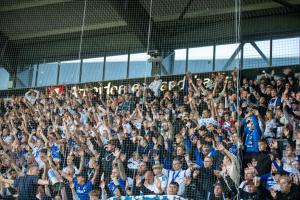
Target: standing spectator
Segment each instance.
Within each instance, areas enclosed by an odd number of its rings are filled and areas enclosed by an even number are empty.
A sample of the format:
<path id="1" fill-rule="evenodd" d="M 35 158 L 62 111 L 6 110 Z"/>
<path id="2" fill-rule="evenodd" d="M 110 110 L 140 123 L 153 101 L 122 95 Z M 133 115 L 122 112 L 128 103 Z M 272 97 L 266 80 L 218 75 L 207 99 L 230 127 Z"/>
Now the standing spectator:
<path id="1" fill-rule="evenodd" d="M 216 181 L 215 172 L 212 167 L 213 163 L 213 161 L 211 157 L 210 156 L 206 156 L 204 159 L 204 165 L 198 169 L 193 173 L 193 178 L 195 179 L 197 187 L 199 189 L 201 196 L 201 200 L 202 198 L 204 199 L 208 192 L 212 190 L 213 189 L 213 185 Z"/>
<path id="2" fill-rule="evenodd" d="M 89 196 L 90 200 L 97 200 L 101 199 L 100 196 L 100 192 L 97 190 L 92 190 L 89 194 Z"/>
<path id="3" fill-rule="evenodd" d="M 280 190 L 281 191 L 277 192 L 271 190 L 271 194 L 273 198 L 273 199 L 280 200 L 297 200 L 300 198 L 299 187 L 299 180 L 294 179 L 293 181 L 297 183 L 298 185 L 292 182 L 291 177 L 289 177 L 285 175 L 282 175 L 279 180 Z"/>
<path id="4" fill-rule="evenodd" d="M 269 154 L 267 151 L 267 144 L 266 140 L 262 139 L 261 139 L 258 144 L 259 148 L 259 151 L 254 158 L 253 158 L 251 162 L 254 163 L 252 162 L 256 163 L 254 165 L 256 168 L 259 176 L 263 175 L 264 174 L 269 173 L 271 169 L 271 166 L 272 162 Z"/>
<path id="5" fill-rule="evenodd" d="M 181 195 L 185 198 L 193 200 L 196 200 L 200 198 L 200 191 L 198 189 L 194 179 L 192 177 L 186 176 L 185 179 L 185 191 L 183 195 Z"/>
<path id="6" fill-rule="evenodd" d="M 168 187 L 168 191 L 167 194 L 170 195 L 177 195 L 179 191 L 179 184 L 177 182 L 171 181 L 173 182 L 169 183 Z"/>
<path id="7" fill-rule="evenodd" d="M 11 185 L 13 184 L 17 189 L 19 193 L 18 198 L 20 200 L 31 200 L 36 199 L 38 185 L 48 185 L 49 183 L 49 181 L 44 179 L 39 179 L 38 175 L 39 173 L 38 167 L 36 166 L 32 166 L 31 168 L 30 166 L 28 173 L 25 175 L 20 172 L 19 171 L 20 174 L 15 180 L 5 179 L 1 176 L 0 177 L 0 181 L 2 181 Z"/>
<path id="8" fill-rule="evenodd" d="M 1 176 L 0 191 L 1 198 L 10 198 L 15 194 L 36 197 L 40 199 L 106 199 L 110 197 L 118 198 L 125 195 L 160 194 L 178 195 L 191 199 L 206 199 L 209 192 L 209 199 L 237 198 L 269 200 L 275 198 L 295 199 L 299 188 L 300 124 L 299 104 L 300 100 L 299 83 L 288 68 L 284 73 L 284 79 L 277 80 L 275 71 L 256 80 L 243 77 L 240 88 L 236 87 L 239 78 L 234 70 L 229 78 L 222 73 L 210 75 L 209 79 L 198 79 L 194 86 L 191 73 L 186 74 L 185 79 L 166 91 L 160 91 L 162 80 L 156 77 L 155 91 L 141 86 L 133 96 L 130 84 L 124 85 L 124 94 L 110 93 L 98 95 L 87 86 L 83 93 L 78 89 L 74 94 L 67 90 L 58 95 L 30 93 L 31 98 L 21 97 L 12 97 L 8 100 L 0 100 L 0 168 Z M 50 169 L 59 172 L 56 179 L 61 184 L 48 186 L 47 174 Z M 34 183 L 21 188 L 23 179 Z M 35 179 L 43 180 L 45 184 L 39 185 Z M 293 177 L 287 180 L 283 174 Z M 99 176 L 98 167 L 103 175 Z M 237 185 L 241 188 L 238 194 Z M 35 176 L 42 173 L 41 178 Z M 23 177 L 20 172 L 27 174 Z"/>
<path id="9" fill-rule="evenodd" d="M 79 199 L 80 200 L 89 200 L 89 194 L 93 189 L 94 184 L 99 172 L 99 165 L 94 175 L 90 181 L 87 181 L 87 176 L 85 173 L 81 173 L 76 176 L 76 178 L 72 178 L 72 177 L 65 173 L 62 173 L 62 176 L 68 180 L 73 183 L 75 191 Z"/>
<path id="10" fill-rule="evenodd" d="M 259 190 L 258 185 L 254 185 L 256 184 L 252 181 L 250 181 L 246 183 L 245 187 L 247 187 L 247 191 L 246 191 L 242 189 L 241 188 L 240 194 L 240 198 L 244 200 L 258 200 L 263 199 L 263 198 L 262 194 L 263 195 L 261 190 Z"/>
<path id="11" fill-rule="evenodd" d="M 223 200 L 227 199 L 225 197 L 224 191 L 223 193 L 222 185 L 217 183 L 217 184 L 214 185 L 214 188 L 212 193 L 210 192 L 208 192 L 206 199 L 209 200 Z"/>
<path id="12" fill-rule="evenodd" d="M 172 163 L 173 169 L 174 170 L 169 170 L 163 169 L 163 173 L 167 178 L 168 176 L 168 186 L 166 187 L 170 187 L 169 186 L 172 182 L 176 182 L 178 185 L 178 195 L 182 195 L 185 189 L 184 177 L 186 176 L 190 176 L 191 174 L 191 173 L 190 169 L 184 170 L 182 168 L 182 162 L 178 158 L 174 158 Z"/>
<path id="13" fill-rule="evenodd" d="M 244 163 L 249 163 L 255 155 L 259 150 L 258 143 L 260 139 L 261 135 L 261 130 L 259 126 L 258 121 L 255 115 L 254 115 L 251 110 L 245 117 L 248 121 L 247 120 L 247 125 L 245 129 L 244 128 L 245 140 L 245 146 L 246 150 L 245 152 Z M 249 117 L 250 119 L 247 118 Z"/>
<path id="14" fill-rule="evenodd" d="M 240 167 L 239 162 L 236 156 L 230 152 L 226 149 L 224 147 L 222 144 L 219 144 L 217 148 L 220 151 L 224 154 L 223 165 L 223 167 L 225 167 L 226 172 L 234 182 L 237 188 L 238 184 L 239 186 L 240 176 Z"/>
<path id="15" fill-rule="evenodd" d="M 161 165 L 159 164 L 157 164 L 152 166 L 155 177 L 155 179 L 159 179 L 162 190 L 165 191 L 167 187 L 168 177 L 167 177 L 162 173 L 162 169 L 163 169 Z"/>
<path id="16" fill-rule="evenodd" d="M 101 159 L 102 168 L 104 175 L 105 181 L 107 182 L 111 173 L 112 169 L 112 162 L 115 158 L 114 153 L 117 146 L 117 141 L 115 140 L 110 140 L 106 146 L 104 147 L 106 148 L 100 147 L 100 154 L 102 158 Z"/>

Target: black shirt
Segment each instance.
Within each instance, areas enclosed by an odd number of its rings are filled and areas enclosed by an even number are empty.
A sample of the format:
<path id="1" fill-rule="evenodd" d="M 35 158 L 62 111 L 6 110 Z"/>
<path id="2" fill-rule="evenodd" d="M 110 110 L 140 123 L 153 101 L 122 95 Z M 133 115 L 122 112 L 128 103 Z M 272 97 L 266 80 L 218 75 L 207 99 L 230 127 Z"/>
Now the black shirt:
<path id="1" fill-rule="evenodd" d="M 271 166 L 272 162 L 268 153 L 269 152 L 259 152 L 259 153 L 255 155 L 255 157 L 257 161 L 257 167 L 258 175 L 260 176 L 264 174 L 269 173 L 271 170 Z"/>
<path id="2" fill-rule="evenodd" d="M 291 188 L 291 191 L 288 193 L 283 193 L 279 191 L 276 196 L 276 199 L 281 200 L 298 200 L 300 198 L 299 187 L 297 187 L 297 186 L 293 184 Z"/>
<path id="3" fill-rule="evenodd" d="M 203 193 L 203 192 L 207 191 L 211 191 L 213 188 L 213 183 L 214 185 L 216 181 L 216 177 L 214 175 L 214 171 L 212 167 L 208 168 L 202 167 L 197 170 L 199 170 L 199 174 L 195 180 L 195 184 L 196 184 L 199 191 Z"/>
<path id="4" fill-rule="evenodd" d="M 199 196 L 200 191 L 198 189 L 196 183 L 195 185 L 195 181 L 192 181 L 190 184 L 185 187 L 185 190 L 182 196 L 188 199 L 192 200 L 196 200 L 200 198 L 200 194 Z"/>
<path id="5" fill-rule="evenodd" d="M 17 189 L 19 193 L 19 195 L 18 199 L 21 200 L 34 200 L 38 199 L 36 197 L 38 185 L 39 176 L 27 175 L 25 176 L 20 176 L 15 179 L 14 184 Z"/>

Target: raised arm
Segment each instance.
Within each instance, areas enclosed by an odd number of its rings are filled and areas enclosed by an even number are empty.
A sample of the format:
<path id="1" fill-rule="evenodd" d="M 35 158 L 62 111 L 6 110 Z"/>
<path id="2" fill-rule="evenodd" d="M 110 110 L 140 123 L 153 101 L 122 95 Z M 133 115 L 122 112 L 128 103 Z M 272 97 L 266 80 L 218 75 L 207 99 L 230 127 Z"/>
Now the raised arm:
<path id="1" fill-rule="evenodd" d="M 211 117 L 214 118 L 215 117 L 217 112 L 216 112 L 215 108 L 216 109 L 215 107 L 213 98 L 212 97 L 210 101 L 211 107 Z"/>
<path id="2" fill-rule="evenodd" d="M 287 110 L 287 105 L 288 107 L 287 103 L 288 103 L 286 99 L 287 98 L 284 98 L 282 99 L 283 103 L 283 111 L 285 120 L 288 121 L 290 120 Z"/>
<path id="3" fill-rule="evenodd" d="M 120 172 L 120 176 L 123 180 L 127 180 L 127 178 L 123 164 L 120 158 L 120 152 L 121 154 L 120 150 L 117 149 L 114 153 L 115 158 L 117 162 L 118 168 Z"/>
<path id="4" fill-rule="evenodd" d="M 199 83 L 198 84 L 199 88 L 200 86 L 201 94 L 205 96 L 207 95 L 207 90 L 203 87 L 202 83 L 204 82 L 200 79 Z"/>
<path id="5" fill-rule="evenodd" d="M 71 183 L 72 183 L 72 176 L 71 176 L 64 172 L 60 170 L 59 171 L 60 175 Z"/>
<path id="6" fill-rule="evenodd" d="M 213 96 L 214 97 L 216 93 L 218 86 L 218 81 L 216 80 L 214 84 L 213 93 L 212 97 Z"/>
<path id="7" fill-rule="evenodd" d="M 79 153 L 80 157 L 80 161 L 79 170 L 78 170 L 80 174 L 83 170 L 84 166 L 84 151 L 82 148 Z"/>
<path id="8" fill-rule="evenodd" d="M 231 161 L 234 162 L 238 161 L 236 156 L 227 150 L 222 144 L 218 144 L 217 146 L 217 150 L 218 150 L 225 155 L 228 156 Z"/>
<path id="9" fill-rule="evenodd" d="M 4 157 L 10 161 L 10 163 L 11 167 L 16 171 L 19 176 L 24 176 L 24 174 L 17 165 L 14 159 L 13 159 L 8 155 L 5 153 L 3 153 L 3 156 L 6 156 Z"/>
<path id="10" fill-rule="evenodd" d="M 14 184 L 14 180 L 10 179 L 6 179 L 2 177 L 4 176 L 0 175 L 0 182 L 2 182 L 6 183 L 10 185 L 13 185 Z"/>
<path id="11" fill-rule="evenodd" d="M 25 97 L 28 101 L 29 99 L 29 95 L 31 92 L 31 90 L 30 90 L 25 93 Z"/>
<path id="12" fill-rule="evenodd" d="M 94 185 L 96 181 L 96 179 L 99 174 L 99 165 L 98 167 L 97 165 L 96 170 L 91 180 L 91 183 Z"/>
<path id="13" fill-rule="evenodd" d="M 42 138 L 45 143 L 45 144 L 49 144 L 49 140 L 47 138 L 44 134 L 41 128 L 38 128 L 37 132 Z"/>
<path id="14" fill-rule="evenodd" d="M 0 144 L 4 150 L 10 149 L 8 148 L 10 147 L 6 144 L 5 143 L 2 139 L 2 137 L 0 137 Z"/>
<path id="15" fill-rule="evenodd" d="M 68 139 L 71 137 L 69 130 L 65 121 L 64 119 L 63 122 L 64 130 L 63 128 L 64 132 L 64 134 L 67 140 Z"/>
<path id="16" fill-rule="evenodd" d="M 45 185 L 43 186 L 48 185 L 49 185 L 49 180 L 43 179 L 39 179 L 37 183 L 39 184 L 37 185 Z"/>
<path id="17" fill-rule="evenodd" d="M 196 86 L 194 84 L 192 80 L 189 81 L 189 82 L 191 86 L 194 90 L 196 95 L 199 96 L 200 96 L 200 92 Z"/>
<path id="18" fill-rule="evenodd" d="M 37 90 L 33 90 L 36 94 L 36 98 L 34 99 L 38 99 L 40 95 L 40 92 Z"/>
<path id="19" fill-rule="evenodd" d="M 28 144 L 31 149 L 34 149 L 34 146 L 32 140 L 33 134 L 31 134 L 29 135 Z"/>
<path id="20" fill-rule="evenodd" d="M 252 122 L 254 126 L 254 130 L 255 129 L 257 133 L 261 135 L 262 134 L 261 131 L 258 121 L 259 120 L 255 117 L 256 116 L 252 114 L 251 119 Z"/>
<path id="21" fill-rule="evenodd" d="M 224 82 L 223 90 L 219 93 L 220 96 L 224 96 L 224 94 L 225 94 L 228 82 L 227 78 Z"/>

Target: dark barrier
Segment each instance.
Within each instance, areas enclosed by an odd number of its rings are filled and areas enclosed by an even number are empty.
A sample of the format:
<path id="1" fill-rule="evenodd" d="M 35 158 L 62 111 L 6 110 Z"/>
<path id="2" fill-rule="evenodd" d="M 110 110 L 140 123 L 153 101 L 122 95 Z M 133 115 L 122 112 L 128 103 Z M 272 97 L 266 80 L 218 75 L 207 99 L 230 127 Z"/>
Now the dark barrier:
<path id="1" fill-rule="evenodd" d="M 124 89 L 124 86 L 130 84 L 131 88 L 133 91 L 137 88 L 144 83 L 149 84 L 153 79 L 153 77 L 147 77 L 145 78 L 128 79 L 107 81 L 103 81 L 87 83 L 69 84 L 64 85 L 66 90 L 70 91 L 79 90 L 83 91 L 86 85 L 94 87 L 95 92 L 102 93 L 111 93 L 111 89 L 115 89 L 121 94 Z M 282 66 L 280 67 L 259 68 L 253 69 L 242 69 L 240 72 L 240 79 L 242 82 L 243 78 L 255 79 L 259 75 L 263 75 L 264 70 L 269 75 L 274 68 L 276 74 L 282 74 L 282 70 L 287 66 Z M 170 89 L 171 85 L 176 84 L 182 88 L 183 86 L 184 74 L 180 74 L 182 75 L 161 76 L 163 83 L 161 88 L 162 92 Z M 204 84 L 208 83 L 213 75 L 217 73 L 224 73 L 226 77 L 231 78 L 232 71 L 226 71 L 222 72 L 213 72 L 197 73 L 193 74 L 193 80 L 202 79 Z M 21 96 L 25 94 L 30 88 L 22 88 L 18 89 L 0 90 L 0 98 L 8 98 L 12 96 Z M 288 66 L 288 67 L 292 69 L 294 73 L 300 73 L 300 68 L 299 64 L 294 66 Z M 48 87 L 45 86 L 41 87 L 35 87 L 36 90 L 41 91 L 45 91 Z"/>

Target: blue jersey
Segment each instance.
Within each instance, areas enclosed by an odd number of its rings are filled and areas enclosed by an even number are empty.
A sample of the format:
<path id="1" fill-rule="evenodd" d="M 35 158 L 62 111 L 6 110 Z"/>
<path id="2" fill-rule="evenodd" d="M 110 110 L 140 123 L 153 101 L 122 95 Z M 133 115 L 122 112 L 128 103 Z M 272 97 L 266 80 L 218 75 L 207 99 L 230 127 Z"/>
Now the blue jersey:
<path id="1" fill-rule="evenodd" d="M 109 187 L 110 192 L 114 194 L 114 191 L 117 189 L 118 185 L 120 186 L 123 191 L 125 191 L 126 183 L 127 182 L 122 179 L 120 177 L 117 182 L 118 183 L 114 183 L 112 180 L 108 185 L 108 189 Z"/>
<path id="2" fill-rule="evenodd" d="M 246 135 L 245 145 L 246 147 L 246 152 L 259 152 L 258 145 L 259 139 L 260 141 L 261 134 L 262 134 L 257 120 L 255 116 L 253 114 L 251 117 L 252 122 L 254 126 L 254 128 L 255 129 L 251 130 L 247 127 L 244 131 Z"/>
<path id="3" fill-rule="evenodd" d="M 272 174 L 268 173 L 267 174 L 263 174 L 260 178 L 261 178 L 261 181 L 265 183 L 266 189 L 270 190 L 269 189 L 274 185 L 278 183 L 276 181 L 273 175 L 272 177 Z"/>
<path id="4" fill-rule="evenodd" d="M 77 180 L 76 179 L 75 177 L 73 180 L 74 187 L 77 195 L 80 200 L 89 200 L 89 194 L 93 189 L 93 185 L 91 181 L 90 183 L 90 181 L 82 185 L 78 184 Z"/>
<path id="5" fill-rule="evenodd" d="M 60 151 L 59 153 L 59 148 L 56 144 L 52 144 L 51 148 L 50 146 L 50 150 L 52 157 L 53 158 L 57 158 L 61 160 Z"/>

